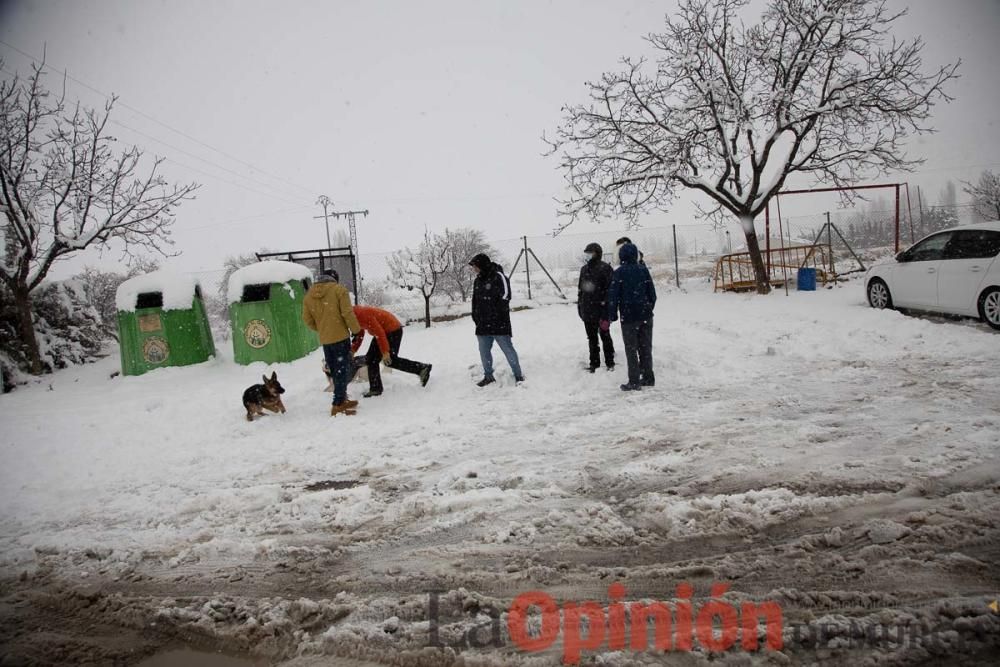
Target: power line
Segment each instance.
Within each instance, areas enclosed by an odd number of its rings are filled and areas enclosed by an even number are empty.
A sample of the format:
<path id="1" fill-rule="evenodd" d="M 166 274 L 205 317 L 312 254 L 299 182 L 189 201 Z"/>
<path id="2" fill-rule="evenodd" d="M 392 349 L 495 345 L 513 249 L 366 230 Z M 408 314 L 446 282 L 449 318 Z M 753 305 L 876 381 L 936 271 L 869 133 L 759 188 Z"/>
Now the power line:
<path id="1" fill-rule="evenodd" d="M 299 206 L 293 208 L 285 209 L 259 214 L 224 220 L 202 225 L 175 230 L 178 233 L 202 230 L 205 229 L 221 227 L 238 223 L 253 219 L 266 218 L 311 208 L 311 206 Z"/>
<path id="2" fill-rule="evenodd" d="M 273 188 L 273 186 L 250 178 L 244 175 L 192 153 L 138 130 L 112 119 L 109 122 L 129 131 L 203 162 L 216 168 L 234 175 L 258 186 Z M 302 200 L 297 201 L 289 199 L 282 194 L 275 194 L 276 190 L 269 192 L 264 191 L 259 188 L 252 188 L 244 185 L 221 177 L 215 174 L 188 165 L 170 157 L 164 157 L 164 160 L 188 170 L 196 172 L 213 179 L 251 192 L 292 204 L 297 204 Z M 5 67 L 0 67 L 0 71 L 17 77 L 16 72 L 12 72 Z"/>
<path id="3" fill-rule="evenodd" d="M 231 155 L 200 140 L 124 102 L 118 100 L 119 105 L 195 143 L 273 179 L 294 187 L 313 196 L 315 193 L 307 188 L 284 178 L 268 172 L 246 161 Z M 66 70 L 60 72 L 56 69 L 6 41 L 0 40 L 0 44 L 14 51 L 27 58 L 36 64 L 57 74 L 61 74 L 77 84 L 107 99 L 111 99 L 112 96 L 68 74 Z"/>
<path id="4" fill-rule="evenodd" d="M 193 158 L 254 184 L 268 188 L 273 188 L 272 185 L 256 180 L 210 161 L 188 151 L 133 128 L 115 120 L 111 120 L 110 122 L 126 130 L 134 133 Z M 267 193 L 260 190 L 251 190 L 289 203 L 297 203 L 299 202 L 285 198 L 284 193 L 278 194 L 281 191 L 275 190 L 271 193 Z M 223 181 L 226 182 L 233 184 L 231 181 Z M 181 163 L 175 161 L 176 165 Z"/>

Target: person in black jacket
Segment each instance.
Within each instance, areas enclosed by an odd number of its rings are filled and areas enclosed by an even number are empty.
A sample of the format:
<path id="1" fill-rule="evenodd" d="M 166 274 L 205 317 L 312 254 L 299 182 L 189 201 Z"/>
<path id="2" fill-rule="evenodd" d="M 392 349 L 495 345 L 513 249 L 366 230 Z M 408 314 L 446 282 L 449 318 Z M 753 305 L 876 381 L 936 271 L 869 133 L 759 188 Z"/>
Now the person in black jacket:
<path id="1" fill-rule="evenodd" d="M 581 269 L 578 288 L 578 313 L 584 324 L 589 346 L 589 372 L 593 373 L 600 365 L 600 352 L 599 339 L 603 346 L 605 363 L 609 371 L 614 369 L 614 346 L 609 330 L 605 330 L 600 327 L 600 322 L 606 318 L 608 290 L 612 279 L 613 270 L 609 263 L 603 261 L 603 249 L 598 243 L 589 243 L 584 251 L 588 256 L 588 260 Z"/>
<path id="2" fill-rule="evenodd" d="M 611 322 L 617 320 L 620 312 L 622 332 L 628 368 L 628 383 L 620 386 L 623 391 L 639 390 L 644 386 L 653 386 L 655 381 L 652 366 L 652 346 L 653 312 L 656 300 L 656 292 L 648 269 L 638 263 L 639 255 L 636 245 L 625 243 L 619 250 L 621 265 L 614 271 L 608 297 L 608 319 L 600 325 L 607 329 Z"/>
<path id="3" fill-rule="evenodd" d="M 505 356 L 518 383 L 524 380 L 517 353 L 513 346 L 509 306 L 511 295 L 509 279 L 502 273 L 502 267 L 491 260 L 487 255 L 480 253 L 471 259 L 469 264 L 477 274 L 474 282 L 472 301 L 472 317 L 475 324 L 484 377 L 477 385 L 481 387 L 494 383 L 492 349 L 494 341 L 498 344 Z"/>

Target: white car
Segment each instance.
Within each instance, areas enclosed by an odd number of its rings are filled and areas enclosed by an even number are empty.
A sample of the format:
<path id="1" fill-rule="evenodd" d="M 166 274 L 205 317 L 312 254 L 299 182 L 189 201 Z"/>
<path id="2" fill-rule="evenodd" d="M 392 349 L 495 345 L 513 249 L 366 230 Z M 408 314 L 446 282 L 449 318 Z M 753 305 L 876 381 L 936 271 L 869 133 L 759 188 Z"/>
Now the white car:
<path id="1" fill-rule="evenodd" d="M 930 234 L 892 259 L 875 265 L 866 274 L 865 282 L 868 301 L 873 308 L 897 308 L 939 312 L 980 318 L 996 329 L 1000 327 L 1000 221 L 960 226 Z"/>

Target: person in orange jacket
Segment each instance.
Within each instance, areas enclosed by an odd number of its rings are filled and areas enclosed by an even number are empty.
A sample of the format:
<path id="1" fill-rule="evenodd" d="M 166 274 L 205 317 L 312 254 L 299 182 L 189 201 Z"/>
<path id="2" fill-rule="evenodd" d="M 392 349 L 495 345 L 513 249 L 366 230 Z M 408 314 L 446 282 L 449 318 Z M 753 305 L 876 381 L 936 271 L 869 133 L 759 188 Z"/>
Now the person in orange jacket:
<path id="1" fill-rule="evenodd" d="M 367 398 L 381 395 L 384 390 L 380 374 L 379 363 L 406 373 L 418 375 L 422 386 L 426 386 L 433 365 L 408 360 L 398 356 L 403 332 L 403 327 L 397 318 L 386 310 L 371 306 L 356 305 L 352 309 L 362 329 L 361 333 L 353 337 L 352 350 L 355 354 L 361 348 L 366 330 L 374 337 L 364 358 L 368 371 L 370 389 L 362 395 Z"/>

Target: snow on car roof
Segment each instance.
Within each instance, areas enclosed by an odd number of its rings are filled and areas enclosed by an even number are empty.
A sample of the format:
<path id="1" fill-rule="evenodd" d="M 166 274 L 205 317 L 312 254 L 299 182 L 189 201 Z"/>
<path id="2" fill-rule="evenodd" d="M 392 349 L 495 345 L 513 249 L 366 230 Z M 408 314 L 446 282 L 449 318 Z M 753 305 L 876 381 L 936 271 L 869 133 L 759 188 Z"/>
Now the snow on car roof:
<path id="1" fill-rule="evenodd" d="M 984 222 L 967 224 L 954 227 L 947 230 L 941 230 L 941 231 L 964 230 L 971 230 L 984 229 L 1000 231 L 1000 221 L 986 221 Z"/>
<path id="2" fill-rule="evenodd" d="M 163 270 L 158 270 L 150 273 L 134 277 L 123 282 L 116 291 L 116 306 L 118 311 L 125 312 L 135 312 L 138 294 L 158 292 L 162 294 L 162 310 L 183 310 L 191 308 L 195 291 L 201 287 L 199 281 L 191 275 L 174 273 Z"/>
<path id="3" fill-rule="evenodd" d="M 227 294 L 228 303 L 235 303 L 241 300 L 245 285 L 280 283 L 284 283 L 291 280 L 299 280 L 312 279 L 312 272 L 308 267 L 296 263 L 278 260 L 265 260 L 242 268 L 234 272 L 229 279 Z"/>

